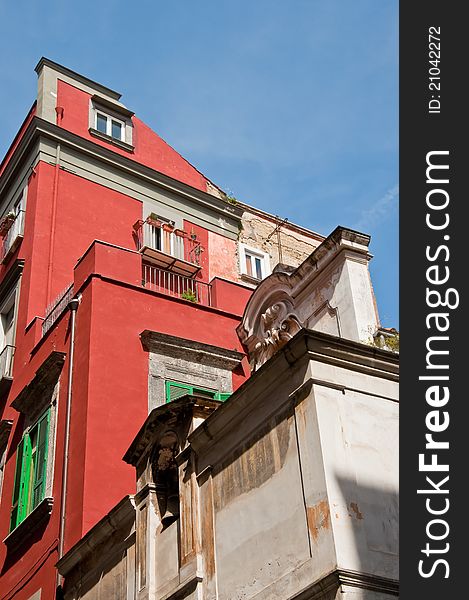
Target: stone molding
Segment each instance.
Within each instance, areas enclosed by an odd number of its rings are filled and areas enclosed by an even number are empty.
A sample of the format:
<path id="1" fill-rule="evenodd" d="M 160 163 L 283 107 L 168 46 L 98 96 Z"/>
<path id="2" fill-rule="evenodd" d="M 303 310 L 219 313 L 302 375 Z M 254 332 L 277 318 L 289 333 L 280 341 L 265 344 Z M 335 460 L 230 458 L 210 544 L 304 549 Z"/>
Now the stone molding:
<path id="1" fill-rule="evenodd" d="M 342 292 L 334 307 L 332 300 L 337 285 L 342 276 L 347 261 L 357 262 L 366 266 L 371 256 L 368 251 L 370 236 L 338 226 L 312 253 L 295 271 L 277 269 L 260 283 L 248 302 L 243 319 L 237 329 L 238 336 L 248 350 L 252 369 L 256 370 L 280 349 L 303 327 L 311 328 L 318 324 L 321 316 L 328 316 L 333 323 L 322 327 L 328 327 L 328 333 L 344 334 L 340 322 L 341 312 L 347 313 L 354 302 L 354 291 L 349 283 L 346 296 Z M 374 306 L 374 301 L 371 297 L 366 299 Z"/>
<path id="2" fill-rule="evenodd" d="M 336 569 L 306 589 L 290 597 L 289 600 L 330 600 L 333 594 L 338 591 L 341 586 L 346 586 L 358 588 L 392 596 L 399 596 L 399 581 L 394 579 L 387 578 L 372 574 L 342 569 Z"/>
<path id="3" fill-rule="evenodd" d="M 28 514 L 22 522 L 14 529 L 13 529 L 3 541 L 10 552 L 14 552 L 31 537 L 34 532 L 48 519 L 52 511 L 53 503 L 53 497 L 46 497 L 40 502 L 32 512 Z"/>
<path id="4" fill-rule="evenodd" d="M 223 403 L 219 401 L 193 395 L 188 394 L 170 402 L 157 407 L 152 410 L 132 442 L 129 448 L 122 459 L 133 466 L 136 466 L 149 447 L 157 443 L 158 435 L 161 431 L 165 431 L 172 422 L 179 424 L 183 422 L 185 416 L 191 418 L 195 416 L 201 417 L 205 419 Z"/>
<path id="5" fill-rule="evenodd" d="M 225 369 L 230 371 L 238 367 L 244 357 L 242 353 L 216 346 L 149 330 L 145 330 L 140 335 L 145 350 L 156 353 L 175 358 L 179 358 L 205 365 Z"/>
<path id="6" fill-rule="evenodd" d="M 135 518 L 135 507 L 134 496 L 128 495 L 123 498 L 118 504 L 114 506 L 108 514 L 104 517 L 82 538 L 58 561 L 56 565 L 59 572 L 64 578 L 75 567 L 96 549 L 100 544 L 108 539 L 113 534 L 120 531 L 123 525 L 127 522 Z"/>
<path id="7" fill-rule="evenodd" d="M 57 383 L 65 361 L 66 354 L 58 351 L 53 351 L 41 365 L 30 383 L 26 385 L 10 405 L 19 412 L 27 415 L 30 419 L 34 420 L 34 416 L 38 416 L 51 402 L 55 386 Z"/>

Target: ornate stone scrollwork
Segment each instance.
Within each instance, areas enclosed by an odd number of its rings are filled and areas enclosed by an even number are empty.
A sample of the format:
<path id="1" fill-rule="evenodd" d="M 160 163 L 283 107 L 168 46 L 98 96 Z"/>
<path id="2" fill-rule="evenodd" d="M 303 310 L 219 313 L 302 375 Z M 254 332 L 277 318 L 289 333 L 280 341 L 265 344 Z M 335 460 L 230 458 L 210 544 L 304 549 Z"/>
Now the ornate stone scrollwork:
<path id="1" fill-rule="evenodd" d="M 260 326 L 257 337 L 261 339 L 255 345 L 250 357 L 252 370 L 256 370 L 272 356 L 294 336 L 302 327 L 298 318 L 293 312 L 289 302 L 285 301 L 279 301 L 271 306 L 261 315 Z"/>

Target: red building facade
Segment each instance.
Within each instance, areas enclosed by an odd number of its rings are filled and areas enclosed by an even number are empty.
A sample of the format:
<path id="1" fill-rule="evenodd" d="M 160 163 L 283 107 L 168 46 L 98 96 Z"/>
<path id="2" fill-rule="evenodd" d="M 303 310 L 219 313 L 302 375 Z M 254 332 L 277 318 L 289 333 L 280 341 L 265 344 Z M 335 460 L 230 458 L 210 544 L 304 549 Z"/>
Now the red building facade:
<path id="1" fill-rule="evenodd" d="M 0 167 L 1 236 L 0 297 L 0 492 L 0 599 L 54 599 L 60 581 L 54 564 L 136 484 L 134 470 L 121 459 L 151 409 L 189 390 L 223 401 L 249 377 L 249 366 L 236 332 L 253 287 L 242 283 L 234 267 L 242 208 L 225 200 L 220 191 L 121 103 L 119 94 L 44 58 L 37 65 L 38 96 Z M 149 361 L 148 340 L 162 350 L 175 347 L 175 337 L 183 341 L 184 352 L 170 354 L 163 373 Z M 242 257 L 254 275 L 262 258 L 255 254 Z"/>

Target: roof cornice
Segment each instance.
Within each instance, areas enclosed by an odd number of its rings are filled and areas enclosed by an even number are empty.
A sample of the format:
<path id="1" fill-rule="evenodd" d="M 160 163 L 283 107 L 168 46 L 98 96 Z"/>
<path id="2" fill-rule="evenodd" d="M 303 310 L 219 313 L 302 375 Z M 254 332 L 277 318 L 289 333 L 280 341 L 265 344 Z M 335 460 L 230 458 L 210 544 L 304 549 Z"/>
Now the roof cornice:
<path id="1" fill-rule="evenodd" d="M 113 98 L 117 101 L 121 98 L 121 94 L 118 92 L 107 87 L 76 72 L 45 57 L 41 57 L 34 70 L 39 75 L 44 66 L 48 66 L 53 70 L 63 74 L 91 88 L 95 89 L 98 93 L 103 93 Z"/>
<path id="2" fill-rule="evenodd" d="M 243 212 L 242 208 L 231 205 L 219 198 L 190 186 L 152 168 L 144 165 L 73 133 L 39 117 L 35 116 L 30 123 L 4 171 L 0 183 L 0 197 L 21 160 L 32 144 L 38 139 L 43 137 L 72 148 L 134 176 L 149 181 L 169 191 L 185 197 L 191 201 L 239 221 Z"/>

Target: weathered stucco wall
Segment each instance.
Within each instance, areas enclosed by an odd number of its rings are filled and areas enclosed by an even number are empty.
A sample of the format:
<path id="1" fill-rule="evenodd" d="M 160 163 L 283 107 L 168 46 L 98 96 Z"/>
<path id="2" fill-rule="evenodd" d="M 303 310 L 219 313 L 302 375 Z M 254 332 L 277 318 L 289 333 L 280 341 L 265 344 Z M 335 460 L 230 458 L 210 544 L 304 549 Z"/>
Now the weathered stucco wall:
<path id="1" fill-rule="evenodd" d="M 281 261 L 279 254 L 278 235 L 274 232 L 277 226 L 275 221 L 262 216 L 262 215 L 245 210 L 242 216 L 242 228 L 240 232 L 239 241 L 253 248 L 256 248 L 270 255 L 270 266 L 272 270 L 279 262 L 287 265 L 296 267 L 306 259 L 319 244 L 321 240 L 320 236 L 305 235 L 287 223 L 280 227 Z"/>
<path id="2" fill-rule="evenodd" d="M 320 599 L 389 600 L 397 595 L 397 454 L 397 360 L 394 354 L 320 333 L 303 330 L 255 373 L 228 401 L 216 407 L 213 402 L 187 397 L 153 410 L 125 458 L 138 468 L 138 481 L 136 499 L 136 566 L 128 572 L 136 573 L 137 599 L 271 600 Z M 173 439 L 179 440 L 172 455 L 179 468 L 179 517 L 166 523 L 168 506 L 155 499 L 162 489 L 154 461 L 170 456 L 160 450 Z M 102 581 L 120 581 L 121 573 L 117 565 L 107 565 L 104 555 L 96 569 L 108 570 Z M 90 592 L 86 600 L 102 597 Z"/>

